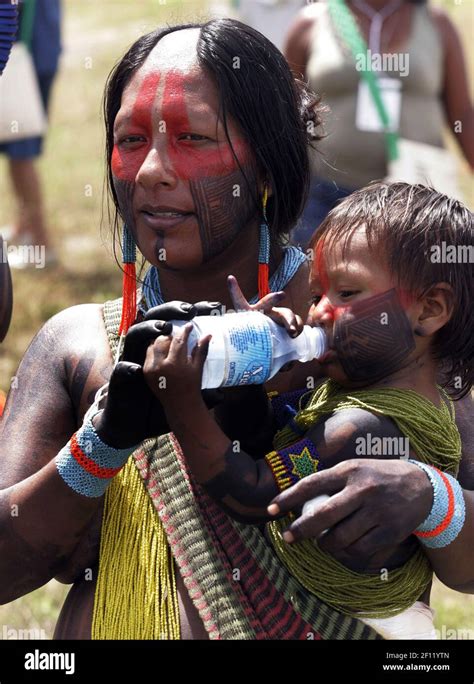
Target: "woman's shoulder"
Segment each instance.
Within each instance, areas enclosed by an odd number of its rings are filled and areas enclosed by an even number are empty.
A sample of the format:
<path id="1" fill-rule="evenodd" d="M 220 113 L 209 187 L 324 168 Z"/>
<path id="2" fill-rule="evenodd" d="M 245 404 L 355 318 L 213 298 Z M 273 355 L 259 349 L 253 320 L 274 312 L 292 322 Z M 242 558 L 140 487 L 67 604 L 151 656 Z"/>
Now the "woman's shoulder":
<path id="1" fill-rule="evenodd" d="M 41 353 L 45 361 L 50 357 L 54 357 L 55 361 L 62 359 L 67 366 L 69 360 L 81 357 L 85 354 L 99 356 L 110 356 L 108 341 L 103 316 L 103 304 L 95 303 L 87 303 L 69 307 L 59 312 L 46 321 L 33 340 L 27 352 L 35 351 Z"/>
<path id="2" fill-rule="evenodd" d="M 44 328 L 61 335 L 61 339 L 70 340 L 86 338 L 90 339 L 93 332 L 97 332 L 101 330 L 105 331 L 104 321 L 103 316 L 104 304 L 96 303 L 87 303 L 72 306 L 62 310 L 54 315 L 44 324 Z"/>
<path id="3" fill-rule="evenodd" d="M 453 44 L 459 43 L 460 39 L 458 30 L 447 12 L 440 7 L 431 6 L 427 6 L 419 9 L 426 12 L 428 17 L 430 18 L 442 39 L 445 52 L 451 51 Z"/>

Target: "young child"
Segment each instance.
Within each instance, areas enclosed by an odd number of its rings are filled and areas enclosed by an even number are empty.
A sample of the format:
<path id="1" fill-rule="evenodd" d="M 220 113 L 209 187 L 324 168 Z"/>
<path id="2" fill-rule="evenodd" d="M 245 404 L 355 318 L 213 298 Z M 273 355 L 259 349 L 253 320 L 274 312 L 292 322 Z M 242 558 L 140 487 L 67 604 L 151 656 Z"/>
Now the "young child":
<path id="1" fill-rule="evenodd" d="M 474 242 L 472 215 L 463 205 L 421 185 L 376 183 L 351 195 L 330 213 L 311 242 L 314 253 L 310 282 L 312 298 L 307 324 L 324 328 L 330 339 L 330 350 L 320 362 L 328 380 L 317 388 L 268 402 L 263 391 L 255 390 L 255 405 L 249 406 L 248 392 L 242 410 L 228 416 L 211 415 L 202 400 L 199 383 L 210 337 L 202 339 L 188 359 L 186 345 L 191 325 L 173 337 L 160 337 L 148 351 L 143 373 L 162 404 L 196 481 L 232 516 L 241 522 L 266 524 L 266 533 L 280 559 L 305 588 L 333 607 L 366 621 L 387 638 L 434 638 L 432 612 L 419 598 L 426 598 L 432 575 L 431 567 L 418 542 L 439 548 L 452 542 L 464 523 L 464 499 L 456 477 L 461 456 L 461 443 L 449 397 L 462 398 L 472 387 L 474 318 L 470 312 L 474 288 L 468 256 Z M 411 537 L 377 557 L 338 560 L 323 551 L 314 540 L 285 544 L 284 531 L 291 519 L 273 520 L 267 509 L 274 496 L 307 475 L 356 457 L 412 458 L 429 476 L 435 493 L 432 511 Z M 261 431 L 253 436 L 234 419 L 243 413 L 261 416 Z M 296 318 L 287 310 L 273 308 L 269 313 L 289 329 Z M 268 313 L 272 294 L 257 304 Z M 441 377 L 445 390 L 437 384 Z"/>

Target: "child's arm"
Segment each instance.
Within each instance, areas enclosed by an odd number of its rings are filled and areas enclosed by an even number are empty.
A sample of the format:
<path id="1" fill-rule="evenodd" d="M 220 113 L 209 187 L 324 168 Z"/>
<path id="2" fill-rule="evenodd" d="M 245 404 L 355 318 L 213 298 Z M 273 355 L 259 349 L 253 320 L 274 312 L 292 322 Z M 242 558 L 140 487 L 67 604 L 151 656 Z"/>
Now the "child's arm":
<path id="1" fill-rule="evenodd" d="M 392 422 L 358 409 L 344 411 L 315 426 L 289 450 L 282 450 L 283 462 L 290 463 L 294 454 L 294 473 L 283 473 L 275 462 L 281 455 L 277 454 L 272 458 L 255 460 L 230 439 L 218 425 L 202 399 L 200 388 L 202 369 L 207 352 L 209 338 L 204 338 L 195 349 L 191 358 L 187 357 L 187 341 L 191 327 L 186 326 L 172 338 L 161 336 L 149 348 L 144 367 L 146 381 L 162 403 L 170 426 L 180 444 L 194 477 L 234 518 L 249 523 L 264 522 L 272 518 L 267 511 L 267 505 L 286 483 L 296 481 L 316 465 L 317 455 L 325 467 L 354 456 L 358 437 L 365 438 L 369 432 L 373 436 L 395 437 L 400 435 Z"/>
<path id="2" fill-rule="evenodd" d="M 229 438 L 219 426 L 203 401 L 201 391 L 202 368 L 206 357 L 210 337 L 203 338 L 195 348 L 191 357 L 187 356 L 187 341 L 192 326 L 188 325 L 176 332 L 173 337 L 163 335 L 161 344 L 157 342 L 149 347 L 143 369 L 145 379 L 164 407 L 169 425 L 179 442 L 196 481 L 204 486 L 211 496 L 217 499 L 228 512 L 238 519 L 247 522 L 262 522 L 269 519 L 266 509 L 268 502 L 279 492 L 270 470 L 263 460 L 256 461 Z"/>

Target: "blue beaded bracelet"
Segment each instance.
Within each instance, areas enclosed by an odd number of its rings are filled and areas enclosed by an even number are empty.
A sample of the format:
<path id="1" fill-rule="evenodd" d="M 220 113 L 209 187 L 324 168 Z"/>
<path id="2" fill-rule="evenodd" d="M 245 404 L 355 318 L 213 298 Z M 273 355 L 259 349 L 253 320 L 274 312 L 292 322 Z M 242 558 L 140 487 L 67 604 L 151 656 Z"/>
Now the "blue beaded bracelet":
<path id="1" fill-rule="evenodd" d="M 58 472 L 67 485 L 76 492 L 85 496 L 93 498 L 102 496 L 111 480 L 123 467 L 131 453 L 138 447 L 134 446 L 124 449 L 116 449 L 104 443 L 98 435 L 92 422 L 92 416 L 88 413 L 81 428 L 73 435 L 71 439 L 58 454 L 55 459 Z"/>
<path id="2" fill-rule="evenodd" d="M 408 462 L 412 463 L 424 471 L 430 480 L 433 490 L 433 502 L 431 510 L 428 516 L 416 529 L 414 533 L 423 545 L 429 548 L 442 548 L 449 545 L 459 534 L 464 525 L 465 519 L 465 503 L 462 489 L 457 480 L 447 473 L 443 473 L 436 468 L 409 458 Z"/>

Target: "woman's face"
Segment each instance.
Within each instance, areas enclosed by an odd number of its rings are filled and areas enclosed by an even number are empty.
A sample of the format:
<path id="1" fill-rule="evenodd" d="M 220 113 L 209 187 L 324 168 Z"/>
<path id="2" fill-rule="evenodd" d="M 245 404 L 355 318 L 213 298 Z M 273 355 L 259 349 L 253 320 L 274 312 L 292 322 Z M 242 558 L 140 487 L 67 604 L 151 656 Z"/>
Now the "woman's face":
<path id="1" fill-rule="evenodd" d="M 218 94 L 213 81 L 197 64 L 196 49 L 199 29 L 187 29 L 167 35 L 158 44 L 124 90 L 119 111 L 114 122 L 114 145 L 111 162 L 115 188 L 122 214 L 140 249 L 148 261 L 165 269 L 192 270 L 216 257 L 230 246 L 241 231 L 253 228 L 257 218 L 255 204 L 225 136 L 223 124 L 218 118 Z M 239 161 L 252 187 L 256 189 L 257 180 L 253 154 L 234 123 L 228 119 L 228 132 Z"/>

